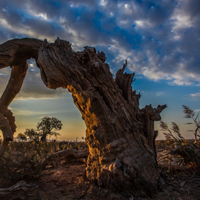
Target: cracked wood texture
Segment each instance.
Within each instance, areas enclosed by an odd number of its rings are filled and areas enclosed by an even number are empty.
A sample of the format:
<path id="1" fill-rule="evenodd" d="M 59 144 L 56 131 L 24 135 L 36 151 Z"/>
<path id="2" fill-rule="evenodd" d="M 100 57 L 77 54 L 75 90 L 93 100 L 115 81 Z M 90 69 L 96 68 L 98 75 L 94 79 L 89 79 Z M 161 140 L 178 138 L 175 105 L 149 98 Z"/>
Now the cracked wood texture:
<path id="1" fill-rule="evenodd" d="M 86 139 L 89 149 L 89 155 L 87 160 L 86 175 L 89 180 L 96 182 L 99 186 L 119 191 L 131 196 L 151 196 L 158 191 L 163 180 L 157 166 L 155 144 L 155 139 L 158 133 L 154 131 L 154 121 L 161 120 L 160 113 L 167 105 L 160 106 L 153 108 L 149 105 L 142 109 L 139 108 L 139 102 L 140 94 L 136 94 L 131 85 L 133 81 L 134 74 L 130 74 L 124 73 L 127 63 L 116 73 L 115 80 L 111 73 L 108 64 L 105 63 L 106 58 L 104 52 L 96 52 L 96 49 L 91 47 L 85 47 L 83 51 L 74 53 L 69 42 L 58 39 L 53 43 L 44 42 L 34 39 L 20 39 L 18 40 L 12 40 L 0 45 L 0 68 L 8 66 L 16 66 L 24 68 L 25 61 L 31 57 L 35 58 L 37 65 L 40 69 L 43 82 L 48 88 L 55 89 L 59 87 L 66 88 L 71 92 L 75 104 L 81 113 L 86 125 Z M 12 101 L 8 93 L 2 95 Z M 5 114 L 0 110 L 1 113 L 5 120 L 8 120 Z M 21 70 L 20 78 L 25 70 Z M 20 85 L 23 80 L 19 78 Z M 24 47 L 18 49 L 18 45 Z M 21 89 L 18 85 L 17 90 Z M 7 110 L 7 104 L 4 102 Z M 16 91 L 14 96 L 19 92 Z M 0 100 L 0 108 L 2 107 Z"/>

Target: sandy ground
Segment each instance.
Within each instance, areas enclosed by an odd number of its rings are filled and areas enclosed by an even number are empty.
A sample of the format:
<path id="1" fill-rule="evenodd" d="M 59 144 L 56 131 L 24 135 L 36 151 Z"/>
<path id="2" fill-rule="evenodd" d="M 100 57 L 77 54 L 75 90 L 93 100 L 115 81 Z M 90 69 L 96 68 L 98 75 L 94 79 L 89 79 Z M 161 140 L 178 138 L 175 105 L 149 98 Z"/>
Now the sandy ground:
<path id="1" fill-rule="evenodd" d="M 140 198 L 126 197 L 98 187 L 94 185 L 89 183 L 85 178 L 85 164 L 79 163 L 64 163 L 66 164 L 61 164 L 58 168 L 54 169 L 51 168 L 44 171 L 39 180 L 36 184 L 39 185 L 40 195 L 43 200 L 76 200 L 74 199 L 91 200 L 126 200 L 147 199 L 148 198 Z M 159 193 L 160 194 L 155 195 L 153 199 L 158 200 L 194 200 L 200 200 L 200 177 L 192 174 L 184 172 L 177 172 L 165 173 L 166 178 L 168 179 L 168 183 L 164 189 L 164 191 Z"/>
<path id="2" fill-rule="evenodd" d="M 66 200 L 85 199 L 92 200 L 113 199 L 120 199 L 118 200 L 124 199 L 124 197 L 118 194 L 116 194 L 104 189 L 102 189 L 88 182 L 85 178 L 85 164 L 79 163 L 70 163 L 66 164 L 67 163 L 60 165 L 58 168 L 45 170 L 44 172 L 37 183 L 35 183 L 39 186 L 40 194 L 41 198 L 44 200 Z"/>
<path id="3" fill-rule="evenodd" d="M 112 191 L 101 188 L 94 184 L 88 182 L 85 177 L 85 170 L 86 166 L 85 163 L 71 160 L 61 162 L 55 169 L 51 166 L 44 170 L 40 176 L 37 179 L 33 180 L 28 179 L 24 180 L 29 184 L 37 184 L 39 191 L 40 200 L 105 200 L 150 200 L 150 198 L 146 198 L 126 197 L 121 194 L 118 194 Z M 167 159 L 161 159 L 159 162 L 159 168 L 162 173 L 165 180 L 165 184 L 160 192 L 153 197 L 153 200 L 200 200 L 200 175 L 195 174 L 193 170 L 189 170 L 183 166 L 181 169 L 181 167 L 171 168 L 169 172 L 169 164 Z M 7 188 L 11 186 L 16 183 L 11 183 L 9 179 L 0 179 L 0 188 Z M 164 148 L 160 148 L 158 151 L 158 160 L 166 155 L 169 151 Z M 172 166 L 175 165 L 175 158 L 171 164 Z"/>

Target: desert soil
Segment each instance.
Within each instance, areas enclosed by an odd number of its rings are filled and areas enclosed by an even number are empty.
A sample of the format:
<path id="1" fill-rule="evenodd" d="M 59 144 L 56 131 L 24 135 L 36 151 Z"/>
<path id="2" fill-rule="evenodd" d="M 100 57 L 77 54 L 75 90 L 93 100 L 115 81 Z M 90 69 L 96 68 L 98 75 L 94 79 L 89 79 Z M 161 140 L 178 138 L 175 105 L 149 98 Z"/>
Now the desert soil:
<path id="1" fill-rule="evenodd" d="M 118 194 L 112 191 L 100 188 L 94 183 L 92 184 L 87 181 L 85 177 L 85 172 L 86 164 L 77 160 L 73 161 L 74 160 L 66 161 L 61 162 L 55 169 L 51 166 L 44 170 L 38 178 L 34 180 L 29 179 L 25 180 L 28 184 L 36 184 L 38 187 L 41 200 L 107 200 L 152 200 L 153 199 L 148 198 L 139 198 L 128 196 L 130 197 L 123 196 L 123 194 Z M 169 169 L 167 161 L 164 159 L 159 162 L 162 173 L 166 181 L 165 185 L 159 193 L 152 198 L 155 200 L 200 200 L 200 174 L 195 174 L 193 170 L 191 171 L 184 168 L 172 168 L 170 172 L 168 171 Z M 0 181 L 0 188 L 7 188 L 14 184 L 5 179 Z M 166 149 L 160 148 L 162 149 L 158 149 L 158 160 L 167 153 Z"/>
<path id="2" fill-rule="evenodd" d="M 77 163 L 67 163 L 61 164 L 58 168 L 54 169 L 50 168 L 44 171 L 39 179 L 36 184 L 39 186 L 40 194 L 42 200 L 79 200 L 77 199 L 88 200 L 137 200 L 135 199 L 147 200 L 147 198 L 140 198 L 126 197 L 121 194 L 117 194 L 111 191 L 100 188 L 94 184 L 89 183 L 85 178 L 85 164 L 75 162 Z M 178 171 L 180 172 L 163 173 L 169 181 L 165 189 L 158 194 L 153 197 L 153 199 L 158 200 L 200 200 L 200 177 L 196 175 L 192 175 L 189 171 L 188 173 Z"/>

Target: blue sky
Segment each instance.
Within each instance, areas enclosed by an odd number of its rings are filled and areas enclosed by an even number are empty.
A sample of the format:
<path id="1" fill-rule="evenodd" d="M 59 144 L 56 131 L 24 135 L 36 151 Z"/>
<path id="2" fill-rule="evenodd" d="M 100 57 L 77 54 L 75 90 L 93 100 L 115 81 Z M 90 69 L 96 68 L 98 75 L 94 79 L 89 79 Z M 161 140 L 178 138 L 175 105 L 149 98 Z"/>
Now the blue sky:
<path id="1" fill-rule="evenodd" d="M 200 111 L 200 106 L 199 102 L 200 98 L 200 27 L 200 4 L 199 0 L 137 0 L 133 1 L 129 0 L 67 0 L 0 0 L 0 43 L 15 38 L 32 37 L 53 42 L 58 37 L 71 42 L 74 50 L 82 50 L 84 46 L 94 46 L 99 50 L 105 52 L 112 73 L 115 74 L 118 69 L 122 67 L 124 60 L 128 59 L 128 67 L 126 71 L 132 73 L 134 71 L 136 80 L 131 87 L 142 94 L 140 102 L 141 109 L 147 104 L 151 104 L 155 107 L 159 104 L 166 104 L 169 106 L 162 113 L 163 120 L 169 123 L 173 121 L 179 125 L 184 136 L 188 137 L 192 134 L 186 131 L 192 128 L 183 124 L 189 121 L 183 118 L 182 105 L 184 104 L 190 106 L 193 110 Z M 20 93 L 10 106 L 16 117 L 16 122 L 18 126 L 17 133 L 22 132 L 27 128 L 35 128 L 37 123 L 44 115 L 52 116 L 61 119 L 64 124 L 60 139 L 71 139 L 80 138 L 85 135 L 85 126 L 80 114 L 73 103 L 71 96 L 67 91 L 62 89 L 52 90 L 45 88 L 41 80 L 39 70 L 35 65 L 34 60 L 29 60 L 29 70 L 24 84 Z M 0 92 L 2 92 L 9 77 L 10 69 L 0 69 Z M 160 132 L 159 138 L 164 138 Z M 159 129 L 157 123 L 155 128 Z"/>

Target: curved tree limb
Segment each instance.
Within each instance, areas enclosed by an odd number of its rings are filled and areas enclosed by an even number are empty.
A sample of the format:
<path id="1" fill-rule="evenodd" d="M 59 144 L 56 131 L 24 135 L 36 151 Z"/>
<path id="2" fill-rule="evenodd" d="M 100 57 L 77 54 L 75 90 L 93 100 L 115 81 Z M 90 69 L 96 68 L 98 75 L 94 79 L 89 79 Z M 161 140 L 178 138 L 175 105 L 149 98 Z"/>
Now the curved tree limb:
<path id="1" fill-rule="evenodd" d="M 17 66 L 13 66 L 12 69 L 11 76 L 8 84 L 3 94 L 0 99 L 0 129 L 2 130 L 4 139 L 2 146 L 0 148 L 0 156 L 4 154 L 5 149 L 9 142 L 13 140 L 13 135 L 16 130 L 15 119 L 15 118 L 12 114 L 12 113 L 8 108 L 9 105 L 15 97 L 19 92 L 23 83 L 28 67 L 26 63 L 23 64 L 25 65 Z"/>
<path id="2" fill-rule="evenodd" d="M 32 58 L 37 59 L 38 54 L 38 50 L 42 44 L 44 42 L 37 39 L 28 38 L 25 38 L 21 39 L 16 39 L 10 40 L 0 45 L 0 69 L 3 68 L 10 66 L 22 65 L 24 63 L 29 59 Z"/>
<path id="3" fill-rule="evenodd" d="M 19 40 L 19 39 L 9 41 L 1 45 L 0 46 L 0 69 L 8 66 L 12 67 L 11 75 L 7 86 L 2 95 L 0 99 L 0 128 L 3 134 L 3 142 L 0 148 L 0 157 L 4 154 L 6 148 L 9 142 L 13 140 L 13 135 L 16 130 L 15 119 L 12 112 L 8 108 L 9 105 L 15 97 L 19 92 L 23 83 L 28 67 L 26 60 L 32 57 L 37 58 L 38 49 L 41 45 L 41 41 L 33 39 L 25 39 L 27 38 Z"/>

